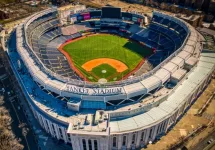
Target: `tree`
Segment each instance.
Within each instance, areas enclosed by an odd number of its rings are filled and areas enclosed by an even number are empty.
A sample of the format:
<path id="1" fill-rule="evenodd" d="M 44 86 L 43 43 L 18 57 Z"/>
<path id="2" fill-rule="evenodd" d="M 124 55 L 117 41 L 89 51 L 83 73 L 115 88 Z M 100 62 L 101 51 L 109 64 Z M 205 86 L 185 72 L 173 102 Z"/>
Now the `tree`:
<path id="1" fill-rule="evenodd" d="M 17 139 L 10 129 L 11 129 L 11 126 L 12 120 L 9 114 L 8 110 L 6 110 L 6 108 L 2 105 L 5 103 L 1 102 L 4 100 L 2 99 L 4 98 L 0 97 L 0 102 L 1 100 L 0 107 L 0 149 L 3 150 L 21 150 L 23 149 L 23 145 L 22 145 L 18 142 L 21 141 Z"/>

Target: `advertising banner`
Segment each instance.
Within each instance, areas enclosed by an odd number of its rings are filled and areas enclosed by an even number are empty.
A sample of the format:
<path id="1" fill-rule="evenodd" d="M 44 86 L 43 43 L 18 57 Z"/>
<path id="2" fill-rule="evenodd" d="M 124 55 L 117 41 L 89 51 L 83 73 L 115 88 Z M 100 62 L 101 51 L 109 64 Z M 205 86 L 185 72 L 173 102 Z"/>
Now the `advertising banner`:
<path id="1" fill-rule="evenodd" d="M 86 14 L 82 14 L 85 21 L 86 20 L 90 19 L 90 13 L 84 13 Z"/>

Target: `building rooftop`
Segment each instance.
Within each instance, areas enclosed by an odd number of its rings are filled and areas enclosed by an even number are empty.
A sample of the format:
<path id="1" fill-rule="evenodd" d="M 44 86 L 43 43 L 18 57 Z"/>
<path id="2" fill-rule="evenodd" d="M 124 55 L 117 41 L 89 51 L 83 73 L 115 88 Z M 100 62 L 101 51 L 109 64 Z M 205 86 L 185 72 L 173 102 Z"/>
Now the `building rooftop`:
<path id="1" fill-rule="evenodd" d="M 187 72 L 187 71 L 183 69 L 179 69 L 173 73 L 171 77 L 180 81 L 185 75 Z"/>

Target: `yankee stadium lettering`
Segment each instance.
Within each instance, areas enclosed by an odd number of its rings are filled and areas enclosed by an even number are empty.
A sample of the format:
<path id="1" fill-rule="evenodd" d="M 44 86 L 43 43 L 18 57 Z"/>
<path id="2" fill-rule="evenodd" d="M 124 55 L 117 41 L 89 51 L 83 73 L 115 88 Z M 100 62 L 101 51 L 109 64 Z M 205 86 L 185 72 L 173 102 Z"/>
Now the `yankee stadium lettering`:
<path id="1" fill-rule="evenodd" d="M 93 89 L 93 91 L 94 93 L 91 95 L 105 95 L 118 94 L 122 93 L 122 88 L 97 88 Z"/>
<path id="2" fill-rule="evenodd" d="M 110 95 L 119 94 L 123 93 L 123 91 L 121 87 L 115 88 L 91 88 L 93 89 L 89 88 L 77 87 L 75 86 L 67 85 L 66 90 L 67 88 L 67 91 L 78 94 L 91 95 Z"/>
<path id="3" fill-rule="evenodd" d="M 80 87 L 72 86 L 67 85 L 67 90 L 70 92 L 80 94 L 87 94 L 85 95 L 89 94 L 89 89 L 88 88 L 84 88 Z"/>

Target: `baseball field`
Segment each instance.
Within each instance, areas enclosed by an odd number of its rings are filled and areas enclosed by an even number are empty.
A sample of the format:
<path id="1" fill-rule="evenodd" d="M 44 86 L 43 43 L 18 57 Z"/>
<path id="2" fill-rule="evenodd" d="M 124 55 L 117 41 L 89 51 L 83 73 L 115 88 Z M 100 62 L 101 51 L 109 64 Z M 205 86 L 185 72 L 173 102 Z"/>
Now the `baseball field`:
<path id="1" fill-rule="evenodd" d="M 68 62 L 72 62 L 74 67 L 78 70 L 78 74 L 81 73 L 84 78 L 89 81 L 96 82 L 100 79 L 105 79 L 108 81 L 116 81 L 121 79 L 125 76 L 132 72 L 141 62 L 144 62 L 144 58 L 152 54 L 152 50 L 138 43 L 116 35 L 106 34 L 96 34 L 94 35 L 88 36 L 73 40 L 63 45 L 62 50 L 65 51 L 71 60 Z"/>

